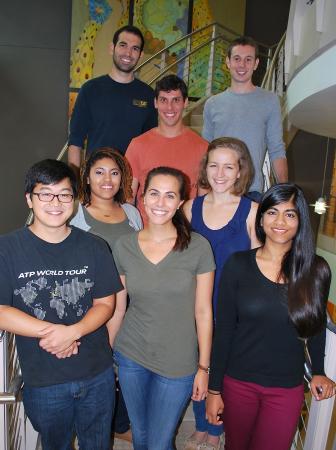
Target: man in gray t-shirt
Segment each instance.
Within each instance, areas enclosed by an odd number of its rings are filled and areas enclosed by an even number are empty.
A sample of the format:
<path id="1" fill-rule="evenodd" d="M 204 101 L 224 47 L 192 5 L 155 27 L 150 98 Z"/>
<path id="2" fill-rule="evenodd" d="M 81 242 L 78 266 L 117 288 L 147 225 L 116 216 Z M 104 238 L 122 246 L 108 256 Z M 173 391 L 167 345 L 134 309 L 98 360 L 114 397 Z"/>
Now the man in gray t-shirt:
<path id="1" fill-rule="evenodd" d="M 261 192 L 263 188 L 262 166 L 267 148 L 277 182 L 286 182 L 288 178 L 288 173 L 284 142 L 282 137 L 283 133 L 280 106 L 278 98 L 275 94 L 255 86 L 252 81 L 253 72 L 257 69 L 259 63 L 258 54 L 258 47 L 253 39 L 246 37 L 241 37 L 232 42 L 229 47 L 226 62 L 231 74 L 231 86 L 225 91 L 208 99 L 204 108 L 204 123 L 202 135 L 209 142 L 218 137 L 228 136 L 241 139 L 247 144 L 254 164 L 255 176 L 250 190 Z"/>

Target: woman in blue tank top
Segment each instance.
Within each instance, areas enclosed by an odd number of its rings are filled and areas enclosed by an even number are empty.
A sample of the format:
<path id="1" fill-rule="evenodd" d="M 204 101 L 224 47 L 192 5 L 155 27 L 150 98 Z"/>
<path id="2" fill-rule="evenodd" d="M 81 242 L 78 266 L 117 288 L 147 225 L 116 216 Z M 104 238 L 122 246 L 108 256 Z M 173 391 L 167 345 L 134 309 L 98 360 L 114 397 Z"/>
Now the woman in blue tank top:
<path id="1" fill-rule="evenodd" d="M 224 263 L 232 253 L 256 247 L 258 243 L 255 233 L 255 219 L 257 204 L 244 197 L 253 179 L 254 172 L 253 165 L 249 152 L 245 144 L 240 140 L 228 137 L 215 139 L 210 144 L 201 164 L 199 179 L 199 187 L 208 190 L 207 194 L 186 202 L 184 210 L 191 223 L 193 230 L 207 238 L 211 245 L 215 257 L 216 267 L 213 296 L 213 310 L 215 315 L 219 280 Z M 205 401 L 193 401 L 193 407 L 196 424 L 196 430 L 190 438 L 186 441 L 185 450 L 194 450 L 199 448 L 203 450 L 217 450 L 220 446 L 220 437 L 223 432 L 223 425 L 209 425 L 205 415 Z"/>

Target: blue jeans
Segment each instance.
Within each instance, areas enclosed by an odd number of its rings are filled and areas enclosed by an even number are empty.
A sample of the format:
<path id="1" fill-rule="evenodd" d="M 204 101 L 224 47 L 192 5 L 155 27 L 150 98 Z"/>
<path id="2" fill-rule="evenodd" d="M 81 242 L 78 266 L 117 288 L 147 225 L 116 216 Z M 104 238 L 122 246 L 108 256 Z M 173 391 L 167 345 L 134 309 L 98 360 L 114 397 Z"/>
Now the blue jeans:
<path id="1" fill-rule="evenodd" d="M 208 422 L 206 418 L 206 407 L 205 400 L 200 401 L 193 401 L 193 410 L 195 418 L 196 426 L 196 430 L 202 432 L 206 432 L 210 435 L 215 436 L 219 436 L 223 433 L 224 427 L 223 429 L 223 424 L 219 425 L 213 425 Z"/>
<path id="2" fill-rule="evenodd" d="M 118 370 L 119 381 L 122 389 L 131 423 L 134 450 L 173 450 L 173 440 L 178 422 L 184 410 L 191 395 L 193 386 L 194 374 L 188 376 L 176 378 L 168 378 L 157 374 L 147 369 L 126 357 L 119 352 L 115 351 L 114 356 L 119 369 Z"/>
<path id="3" fill-rule="evenodd" d="M 81 450 L 110 450 L 111 426 L 115 395 L 114 374 L 112 367 L 93 378 L 66 383 L 41 387 L 33 387 L 25 386 L 23 392 L 23 401 L 26 413 L 36 431 L 40 433 L 41 437 L 43 450 L 72 450 L 71 442 L 75 431 Z"/>

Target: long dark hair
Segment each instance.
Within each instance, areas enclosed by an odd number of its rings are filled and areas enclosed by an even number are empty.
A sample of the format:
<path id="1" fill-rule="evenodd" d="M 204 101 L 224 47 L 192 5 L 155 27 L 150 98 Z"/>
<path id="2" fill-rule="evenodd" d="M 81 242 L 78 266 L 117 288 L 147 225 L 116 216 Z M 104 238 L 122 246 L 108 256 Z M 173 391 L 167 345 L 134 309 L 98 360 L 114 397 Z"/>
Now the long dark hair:
<path id="1" fill-rule="evenodd" d="M 269 209 L 281 203 L 292 201 L 296 210 L 299 221 L 298 230 L 293 240 L 291 248 L 283 257 L 279 278 L 283 278 L 288 284 L 288 306 L 289 316 L 297 330 L 300 337 L 307 338 L 317 334 L 324 328 L 326 321 L 326 304 L 328 297 L 331 279 L 331 274 L 329 266 L 324 259 L 315 254 L 313 238 L 310 222 L 308 206 L 301 188 L 291 183 L 283 183 L 272 186 L 263 196 L 256 215 L 256 235 L 263 245 L 267 239 L 261 223 L 263 214 Z"/>
<path id="2" fill-rule="evenodd" d="M 185 250 L 188 246 L 190 242 L 191 238 L 191 226 L 184 213 L 181 207 L 176 210 L 175 214 L 172 219 L 173 224 L 175 227 L 177 232 L 177 236 L 175 244 L 173 248 L 174 251 L 181 251 Z M 151 181 L 155 176 L 160 175 L 167 175 L 172 176 L 178 180 L 179 186 L 179 191 L 180 199 L 184 202 L 187 198 L 187 188 L 188 184 L 185 175 L 179 170 L 174 168 L 162 166 L 153 169 L 148 172 L 144 185 L 144 191 L 143 195 L 145 194 Z"/>
<path id="3" fill-rule="evenodd" d="M 89 206 L 91 203 L 91 188 L 87 181 L 92 167 L 97 161 L 108 158 L 114 161 L 120 170 L 121 178 L 120 187 L 117 193 L 115 194 L 114 199 L 117 203 L 122 204 L 132 197 L 132 191 L 131 187 L 132 179 L 132 173 L 130 165 L 124 156 L 121 155 L 118 151 L 108 147 L 102 147 L 90 154 L 81 167 L 80 174 L 80 178 L 79 201 L 85 206 Z"/>

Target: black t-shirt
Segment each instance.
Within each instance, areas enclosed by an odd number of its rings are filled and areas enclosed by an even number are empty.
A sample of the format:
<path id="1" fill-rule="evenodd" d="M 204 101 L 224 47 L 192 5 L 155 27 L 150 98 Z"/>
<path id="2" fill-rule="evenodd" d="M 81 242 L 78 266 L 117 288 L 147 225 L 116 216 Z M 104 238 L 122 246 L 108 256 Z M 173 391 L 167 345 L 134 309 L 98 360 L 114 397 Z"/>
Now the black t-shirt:
<path id="1" fill-rule="evenodd" d="M 256 249 L 243 252 L 239 252 L 232 255 L 224 266 L 219 285 L 215 335 L 211 359 L 211 370 L 209 382 L 210 389 L 221 390 L 224 374 L 243 381 L 252 382 L 268 387 L 295 387 L 302 383 L 304 368 L 304 345 L 288 315 L 288 310 L 286 286 L 272 281 L 266 278 L 259 269 L 256 262 Z M 308 345 L 312 361 L 313 374 L 324 374 L 325 329 L 322 333 L 308 340 Z"/>
<path id="2" fill-rule="evenodd" d="M 60 243 L 49 243 L 39 238 L 27 228 L 20 229 L 7 235 L 0 237 L 0 283 L 1 289 L 0 304 L 12 306 L 36 318 L 58 324 L 70 325 L 79 322 L 91 307 L 93 300 L 105 297 L 122 289 L 122 285 L 111 253 L 106 243 L 100 238 L 73 227 L 69 236 Z M 109 345 L 106 326 L 104 325 L 95 331 L 80 338 L 79 354 L 65 359 L 59 359 L 39 347 L 39 339 L 16 335 L 17 348 L 24 381 L 29 386 L 44 386 L 93 377 L 112 365 L 111 349 Z"/>
<path id="3" fill-rule="evenodd" d="M 135 137 L 149 130 L 157 125 L 157 113 L 154 107 L 154 92 L 148 85 L 137 79 L 129 83 L 120 83 L 115 81 L 107 74 L 88 81 L 82 87 L 76 100 L 70 123 L 69 145 L 75 145 L 83 148 L 85 139 L 87 138 L 87 152 L 89 153 L 101 147 L 107 146 L 115 148 L 124 154 L 131 140 Z"/>

